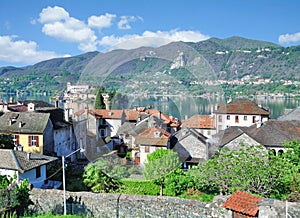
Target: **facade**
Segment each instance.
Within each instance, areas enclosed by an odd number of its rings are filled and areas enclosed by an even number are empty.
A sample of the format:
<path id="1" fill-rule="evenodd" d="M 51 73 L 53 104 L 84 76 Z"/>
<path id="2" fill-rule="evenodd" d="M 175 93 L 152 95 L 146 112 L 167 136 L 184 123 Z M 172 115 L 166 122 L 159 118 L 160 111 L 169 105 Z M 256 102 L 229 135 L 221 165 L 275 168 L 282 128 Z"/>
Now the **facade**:
<path id="1" fill-rule="evenodd" d="M 214 116 L 208 115 L 195 115 L 187 119 L 182 123 L 181 128 L 186 128 L 193 129 L 198 132 L 202 134 L 206 137 L 209 138 L 213 135 L 217 133 L 215 120 Z"/>
<path id="2" fill-rule="evenodd" d="M 0 159 L 5 161 L 0 161 L 0 175 L 5 175 L 9 177 L 13 177 L 16 175 L 18 181 L 21 180 L 28 179 L 29 181 L 34 187 L 39 188 L 43 187 L 47 178 L 46 165 L 52 162 L 57 160 L 57 158 L 38 154 L 22 152 L 9 149 L 0 149 Z"/>
<path id="3" fill-rule="evenodd" d="M 227 104 L 222 104 L 217 106 L 216 110 L 214 112 L 216 124 L 217 132 L 218 132 L 227 128 L 233 126 L 247 127 L 255 124 L 259 126 L 263 123 L 269 120 L 270 111 L 266 108 L 260 106 L 248 99 L 244 98 L 238 98 L 233 101 Z"/>
<path id="4" fill-rule="evenodd" d="M 180 160 L 182 164 L 182 168 L 185 169 L 189 169 L 194 166 L 198 165 L 199 162 L 207 161 L 210 157 L 209 145 L 206 141 L 207 139 L 205 136 L 198 132 L 192 129 L 184 128 L 183 128 L 174 134 L 171 140 L 171 146 L 173 150 L 173 151 L 177 152 Z"/>
<path id="5" fill-rule="evenodd" d="M 21 112 L 8 112 L 3 114 L 0 118 L 0 134 L 10 134 L 13 136 L 13 140 L 17 148 L 23 151 L 27 152 L 43 154 L 52 154 L 54 147 L 53 130 L 53 126 L 50 118 L 50 114 L 43 113 Z"/>
<path id="6" fill-rule="evenodd" d="M 166 149 L 170 148 L 170 140 L 171 134 L 160 127 L 154 126 L 150 128 L 149 128 L 143 132 L 135 136 L 133 144 L 133 150 L 132 154 L 134 160 L 139 160 L 141 168 L 142 167 L 143 167 L 145 162 L 147 161 L 147 155 L 152 153 L 161 148 Z"/>

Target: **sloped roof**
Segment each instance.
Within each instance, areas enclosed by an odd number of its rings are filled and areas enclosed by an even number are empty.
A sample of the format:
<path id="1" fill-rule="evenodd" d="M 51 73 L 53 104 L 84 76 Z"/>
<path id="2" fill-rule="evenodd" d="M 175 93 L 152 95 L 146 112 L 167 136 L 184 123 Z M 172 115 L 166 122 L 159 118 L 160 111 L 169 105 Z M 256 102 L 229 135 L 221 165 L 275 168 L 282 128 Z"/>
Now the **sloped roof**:
<path id="1" fill-rule="evenodd" d="M 130 121 L 137 121 L 139 116 L 139 112 L 135 110 L 125 110 L 125 116 L 126 114 L 125 120 Z"/>
<path id="2" fill-rule="evenodd" d="M 191 117 L 183 122 L 181 126 L 184 127 L 196 129 L 215 129 L 215 121 L 214 117 L 213 117 L 209 115 L 195 115 Z"/>
<path id="3" fill-rule="evenodd" d="M 257 215 L 259 209 L 258 204 L 262 199 L 261 197 L 255 196 L 238 190 L 234 193 L 223 203 L 222 207 L 238 212 L 244 214 L 252 216 L 256 216 L 256 213 Z"/>
<path id="4" fill-rule="evenodd" d="M 245 98 L 238 98 L 233 101 L 227 104 L 220 104 L 214 112 L 214 113 L 219 114 L 234 114 L 261 115 L 270 115 L 270 111 L 268 109 L 258 106 L 257 104 L 250 100 Z"/>
<path id="5" fill-rule="evenodd" d="M 149 145 L 158 146 L 167 146 L 168 144 L 169 138 L 171 135 L 170 133 L 166 131 L 159 127 L 155 126 L 150 128 L 149 128 L 143 132 L 137 135 L 135 139 L 135 144 Z M 157 133 L 159 134 L 156 134 Z"/>
<path id="6" fill-rule="evenodd" d="M 18 104 L 28 106 L 28 104 L 33 103 L 35 106 L 35 108 L 42 108 L 53 107 L 55 106 L 51 104 L 40 100 L 25 100 L 23 101 L 18 101 Z"/>
<path id="7" fill-rule="evenodd" d="M 53 125 L 54 129 L 58 129 L 67 127 L 71 125 L 71 124 L 65 121 L 64 116 L 64 110 L 60 108 L 56 108 L 54 107 L 52 108 L 40 108 L 36 110 L 36 112 L 43 113 L 48 113 L 50 114 L 50 118 Z"/>
<path id="8" fill-rule="evenodd" d="M 294 139 L 300 140 L 300 121 L 287 121 L 269 120 L 264 122 L 261 127 L 257 128 L 257 126 L 253 125 L 250 127 L 230 127 L 214 135 L 213 138 L 217 140 L 218 145 L 221 147 L 227 144 L 241 135 L 246 134 L 260 144 L 267 147 L 271 146 L 272 147 L 276 146 L 283 147 L 283 144 Z"/>
<path id="9" fill-rule="evenodd" d="M 284 121 L 291 120 L 289 121 L 296 120 L 300 121 L 300 107 L 299 107 L 297 108 L 296 108 L 292 110 L 291 110 L 287 113 L 279 117 L 278 116 L 278 120 Z"/>
<path id="10" fill-rule="evenodd" d="M 15 170 L 21 173 L 23 173 L 27 171 L 46 164 L 51 162 L 57 160 L 57 158 L 43 155 L 35 153 L 31 153 L 30 155 L 30 159 L 29 160 L 26 152 L 17 151 L 9 149 L 0 149 L 0 168 L 3 169 Z"/>
<path id="11" fill-rule="evenodd" d="M 43 133 L 46 127 L 50 117 L 50 114 L 48 113 L 25 112 L 24 112 L 8 112 L 3 114 L 0 118 L 0 132 L 3 133 Z M 22 127 L 20 129 L 19 125 L 19 121 L 20 122 L 22 123 Z M 13 119 L 11 120 L 13 120 L 11 125 L 10 126 L 9 120 Z"/>
<path id="12" fill-rule="evenodd" d="M 124 111 L 122 110 L 111 110 L 101 109 L 98 109 L 94 110 L 90 110 L 89 113 L 96 116 L 97 117 L 107 119 L 121 119 L 124 113 Z"/>
<path id="13" fill-rule="evenodd" d="M 275 146 L 282 147 L 284 142 L 290 141 L 296 138 L 299 142 L 300 140 L 300 122 L 298 121 L 287 121 L 271 120 L 266 121 L 268 122 L 263 123 L 261 127 L 260 128 L 256 128 L 256 124 L 248 128 L 243 128 L 243 131 L 245 131 L 247 135 L 248 135 L 261 144 L 265 146 Z"/>

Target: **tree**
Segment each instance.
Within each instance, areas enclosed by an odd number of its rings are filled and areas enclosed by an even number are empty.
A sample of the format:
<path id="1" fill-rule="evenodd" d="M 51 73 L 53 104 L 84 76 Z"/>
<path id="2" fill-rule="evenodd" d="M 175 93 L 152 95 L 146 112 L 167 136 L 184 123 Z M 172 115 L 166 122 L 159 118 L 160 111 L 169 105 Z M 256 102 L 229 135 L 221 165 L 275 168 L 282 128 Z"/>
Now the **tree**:
<path id="1" fill-rule="evenodd" d="M 203 164 L 196 169 L 190 171 L 197 178 L 198 184 L 198 188 L 203 191 L 207 191 L 214 192 L 218 191 L 222 194 L 229 194 L 239 190 L 269 197 L 281 198 L 290 192 L 290 186 L 294 172 L 295 174 L 295 168 L 288 159 L 273 155 L 269 156 L 268 151 L 261 146 L 251 146 L 242 148 L 239 150 L 234 150 L 222 149 L 219 154 L 212 159 Z"/>
<path id="2" fill-rule="evenodd" d="M 283 156 L 291 161 L 297 168 L 299 173 L 300 173 L 300 143 L 295 139 L 289 142 L 284 143 L 284 147 L 286 150 L 286 151 L 283 155 Z"/>
<path id="3" fill-rule="evenodd" d="M 4 149 L 13 149 L 15 146 L 11 135 L 1 134 L 0 135 L 0 150 L 1 148 Z"/>
<path id="4" fill-rule="evenodd" d="M 121 166 L 117 161 L 118 159 L 114 158 L 114 159 L 110 158 L 108 159 L 100 158 L 100 159 L 93 163 L 88 164 L 85 168 L 83 176 L 83 182 L 94 192 L 106 192 L 104 193 L 113 192 L 117 190 L 118 190 L 121 184 L 120 180 L 123 178 L 128 177 L 129 175 L 125 166 Z"/>
<path id="5" fill-rule="evenodd" d="M 104 93 L 106 93 L 106 91 L 104 87 L 102 86 L 99 87 L 99 88 L 96 96 L 94 108 L 97 109 L 105 109 L 106 107 L 104 101 L 104 99 L 102 95 Z"/>
<path id="6" fill-rule="evenodd" d="M 152 153 L 147 156 L 147 161 L 145 164 L 144 172 L 143 173 L 145 178 L 148 179 L 155 179 L 160 185 L 160 196 L 164 195 L 163 194 L 163 187 L 166 176 L 176 169 L 180 166 L 180 161 L 177 153 L 169 149 L 163 149 L 161 148 Z"/>

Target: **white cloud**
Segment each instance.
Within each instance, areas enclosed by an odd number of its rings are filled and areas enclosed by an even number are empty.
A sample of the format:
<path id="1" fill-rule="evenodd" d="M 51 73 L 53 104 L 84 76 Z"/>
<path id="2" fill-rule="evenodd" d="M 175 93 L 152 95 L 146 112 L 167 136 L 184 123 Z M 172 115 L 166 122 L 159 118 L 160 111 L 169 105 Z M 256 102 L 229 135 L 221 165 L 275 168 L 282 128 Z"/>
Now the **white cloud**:
<path id="1" fill-rule="evenodd" d="M 64 20 L 69 18 L 69 13 L 63 8 L 56 6 L 52 7 L 48 6 L 48 7 L 43 9 L 41 13 L 40 12 L 39 22 L 43 23 L 47 23 L 52 22 Z"/>
<path id="2" fill-rule="evenodd" d="M 50 59 L 60 57 L 65 57 L 69 55 L 58 55 L 54 52 L 48 51 L 38 51 L 37 48 L 38 47 L 36 42 L 32 41 L 27 42 L 23 40 L 14 40 L 18 37 L 16 36 L 0 36 L 0 60 L 2 61 L 14 63 L 31 64 L 48 59 Z"/>
<path id="3" fill-rule="evenodd" d="M 158 31 L 156 32 L 146 31 L 141 35 L 133 34 L 135 35 L 127 35 L 119 37 L 113 35 L 104 37 L 99 41 L 99 45 L 109 50 L 116 49 L 130 49 L 137 48 L 143 46 L 158 47 L 169 43 L 173 41 L 196 42 L 205 40 L 209 38 L 208 36 L 196 31 L 184 31 L 172 30 L 170 31 Z"/>
<path id="4" fill-rule="evenodd" d="M 112 26 L 112 22 L 115 17 L 116 19 L 116 15 L 107 13 L 104 15 L 96 16 L 92 16 L 88 18 L 88 26 L 92 28 L 96 28 L 100 30 L 104 28 L 108 28 L 108 27 Z"/>
<path id="5" fill-rule="evenodd" d="M 69 13 L 62 8 L 57 6 L 53 7 L 48 7 L 42 10 L 40 14 L 39 20 L 43 25 L 42 31 L 47 35 L 61 40 L 63 41 L 79 43 L 78 49 L 85 52 L 97 50 L 96 44 L 97 37 L 94 32 L 94 31 L 89 28 L 85 23 L 75 18 L 69 16 Z"/>
<path id="6" fill-rule="evenodd" d="M 121 18 L 119 22 L 118 23 L 118 28 L 121 29 L 126 30 L 131 29 L 130 23 L 134 22 L 138 20 L 144 20 L 141 17 L 137 16 L 138 17 L 134 16 L 121 16 Z"/>
<path id="7" fill-rule="evenodd" d="M 279 43 L 282 44 L 286 44 L 300 42 L 300 32 L 292 34 L 290 34 L 280 35 L 278 39 Z"/>

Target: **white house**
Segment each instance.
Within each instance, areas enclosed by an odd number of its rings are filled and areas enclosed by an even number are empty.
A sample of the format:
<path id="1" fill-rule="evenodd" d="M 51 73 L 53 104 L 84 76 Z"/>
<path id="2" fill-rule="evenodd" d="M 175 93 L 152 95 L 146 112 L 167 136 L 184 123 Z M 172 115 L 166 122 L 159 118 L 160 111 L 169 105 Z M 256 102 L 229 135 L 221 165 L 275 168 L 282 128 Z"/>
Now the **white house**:
<path id="1" fill-rule="evenodd" d="M 248 99 L 244 98 L 238 98 L 233 101 L 227 104 L 219 104 L 214 112 L 216 124 L 217 132 L 218 132 L 232 126 L 248 127 L 254 124 L 260 125 L 268 120 L 269 120 L 270 113 L 269 109 L 260 106 Z"/>
<path id="2" fill-rule="evenodd" d="M 0 149 L 0 175 L 5 175 L 9 177 L 13 177 L 16 175 L 18 181 L 21 180 L 28 179 L 33 186 L 33 187 L 40 188 L 44 185 L 47 178 L 46 165 L 58 159 L 57 158 L 43 155 L 34 153 L 29 153 L 7 149 Z"/>

